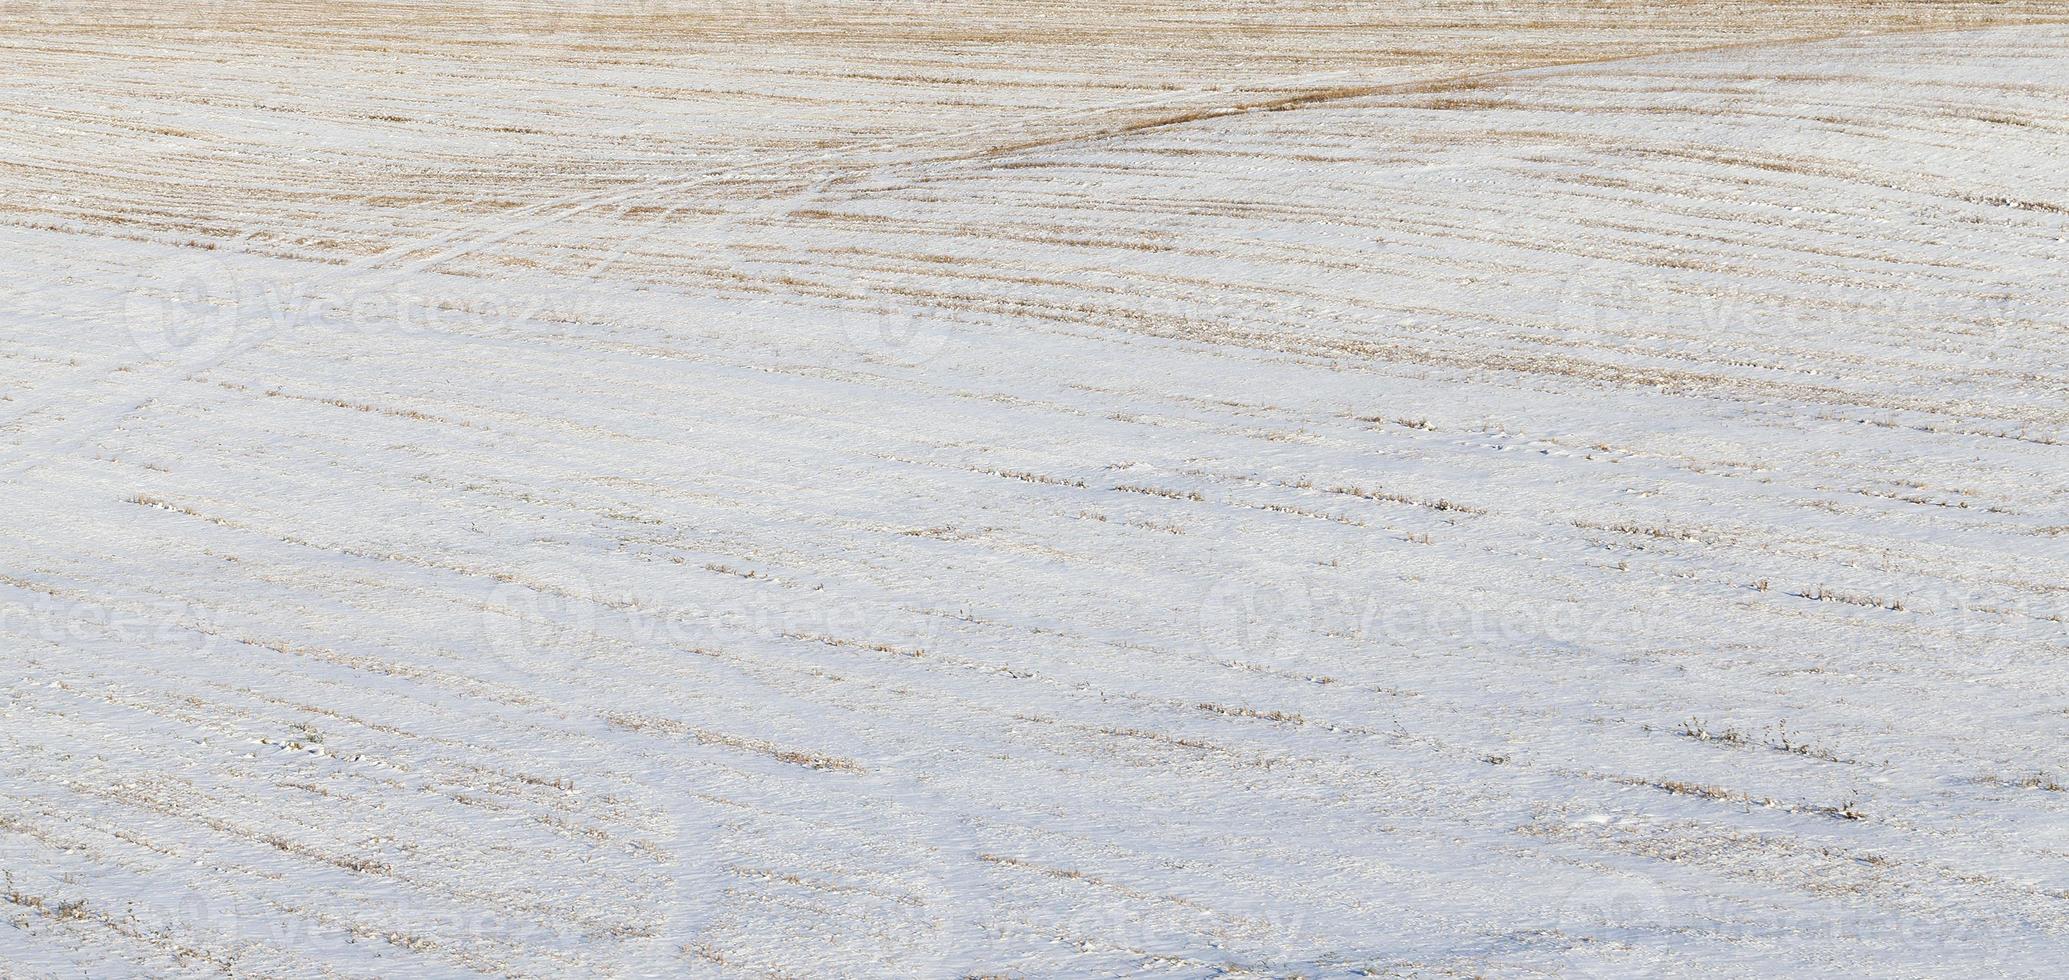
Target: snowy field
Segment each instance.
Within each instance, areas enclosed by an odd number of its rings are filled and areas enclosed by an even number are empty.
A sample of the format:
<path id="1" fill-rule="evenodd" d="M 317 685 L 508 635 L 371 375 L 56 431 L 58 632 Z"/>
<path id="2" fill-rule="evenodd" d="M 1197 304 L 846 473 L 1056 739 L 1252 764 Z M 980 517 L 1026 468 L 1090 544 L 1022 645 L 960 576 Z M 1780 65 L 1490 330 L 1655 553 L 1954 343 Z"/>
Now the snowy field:
<path id="1" fill-rule="evenodd" d="M 1607 2 L 766 3 L 0 3 L 0 977 L 2058 976 L 2069 950 L 2069 14 L 2061 3 Z"/>

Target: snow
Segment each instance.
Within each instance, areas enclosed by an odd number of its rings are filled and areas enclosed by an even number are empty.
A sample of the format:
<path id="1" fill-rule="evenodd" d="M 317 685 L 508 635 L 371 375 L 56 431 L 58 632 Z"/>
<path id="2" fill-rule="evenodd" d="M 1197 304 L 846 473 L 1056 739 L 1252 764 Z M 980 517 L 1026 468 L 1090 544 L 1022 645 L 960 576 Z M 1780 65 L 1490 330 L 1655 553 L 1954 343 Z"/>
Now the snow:
<path id="1" fill-rule="evenodd" d="M 2069 315 L 2069 31 L 2007 4 L 1996 27 L 1795 8 L 1762 37 L 1719 13 L 1602 25 L 1572 7 L 1458 32 L 1436 8 L 1404 4 L 1396 23 L 1359 34 L 1326 4 L 1285 8 L 1313 42 L 1229 29 L 1193 64 L 1100 41 L 1130 14 L 1043 7 L 1095 39 L 1060 43 L 977 4 L 981 39 L 768 32 L 793 10 L 724 8 L 716 27 L 504 35 L 464 17 L 395 39 L 373 6 L 334 25 L 240 31 L 11 29 L 0 258 L 0 975 L 82 975 L 1757 975 L 2050 976 L 2069 936 L 2069 619 Z M 1427 38 L 1423 60 L 1371 53 Z"/>

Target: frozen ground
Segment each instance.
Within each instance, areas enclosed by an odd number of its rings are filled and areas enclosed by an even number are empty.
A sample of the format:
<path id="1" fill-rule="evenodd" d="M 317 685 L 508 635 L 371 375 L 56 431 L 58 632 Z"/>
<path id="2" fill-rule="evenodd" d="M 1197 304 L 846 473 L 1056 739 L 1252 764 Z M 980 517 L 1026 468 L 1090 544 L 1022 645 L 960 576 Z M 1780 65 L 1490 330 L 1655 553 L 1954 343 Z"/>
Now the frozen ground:
<path id="1" fill-rule="evenodd" d="M 2069 31 L 2042 5 L 1681 4 L 1112 5 L 764 6 L 720 3 L 522 10 L 435 5 L 136 8 L 1 2 L 0 465 L 0 975 L 1687 975 L 2052 976 L 2069 934 Z"/>

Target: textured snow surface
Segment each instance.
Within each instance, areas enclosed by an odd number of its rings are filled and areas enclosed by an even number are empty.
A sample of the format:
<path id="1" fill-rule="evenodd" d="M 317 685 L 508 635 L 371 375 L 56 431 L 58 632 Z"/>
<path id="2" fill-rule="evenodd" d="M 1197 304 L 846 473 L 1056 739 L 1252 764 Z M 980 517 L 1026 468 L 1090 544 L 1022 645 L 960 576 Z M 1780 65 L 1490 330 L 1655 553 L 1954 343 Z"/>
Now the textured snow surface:
<path id="1" fill-rule="evenodd" d="M 482 9 L 433 4 L 163 8 L 0 2 L 0 717 L 0 976 L 1864 975 L 2049 977 L 2069 952 L 2069 36 L 2052 4 L 1140 4 L 766 5 L 681 3 Z"/>

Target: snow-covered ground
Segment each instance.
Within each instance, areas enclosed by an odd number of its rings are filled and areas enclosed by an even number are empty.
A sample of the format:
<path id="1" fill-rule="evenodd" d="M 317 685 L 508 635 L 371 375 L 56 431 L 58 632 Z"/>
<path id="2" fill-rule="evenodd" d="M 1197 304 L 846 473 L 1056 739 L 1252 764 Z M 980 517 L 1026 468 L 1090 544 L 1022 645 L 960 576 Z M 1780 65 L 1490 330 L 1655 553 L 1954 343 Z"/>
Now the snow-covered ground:
<path id="1" fill-rule="evenodd" d="M 2051 4 L 1633 3 L 946 4 L 284 5 L 267 18 L 229 1 L 167 8 L 0 2 L 0 386 L 0 975 L 546 976 L 1675 975 L 2052 976 L 2069 950 L 2069 36 Z"/>

